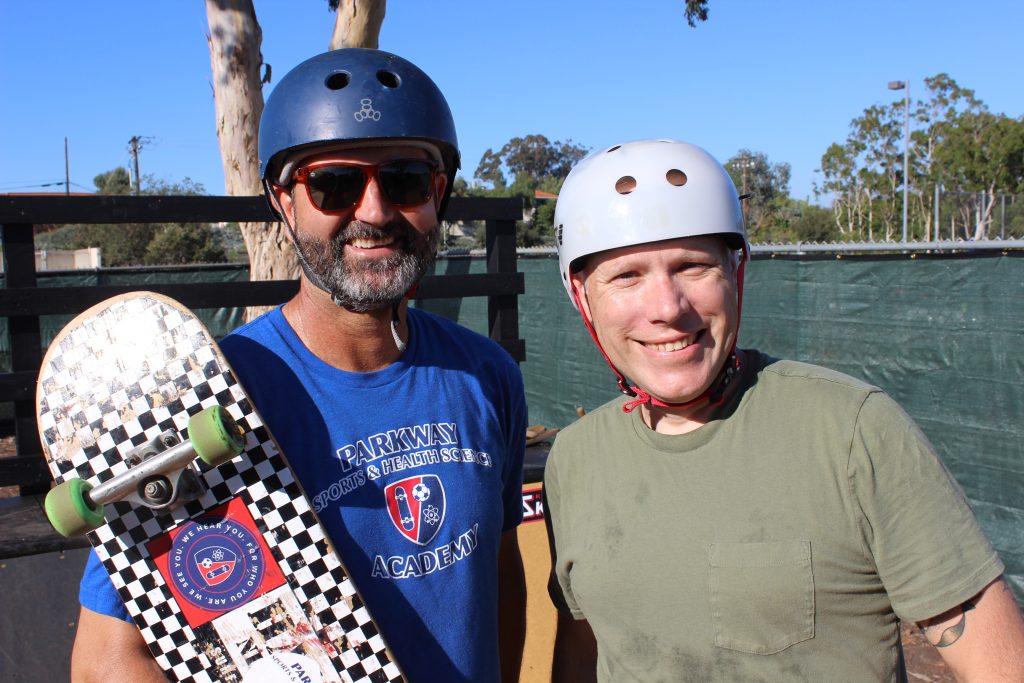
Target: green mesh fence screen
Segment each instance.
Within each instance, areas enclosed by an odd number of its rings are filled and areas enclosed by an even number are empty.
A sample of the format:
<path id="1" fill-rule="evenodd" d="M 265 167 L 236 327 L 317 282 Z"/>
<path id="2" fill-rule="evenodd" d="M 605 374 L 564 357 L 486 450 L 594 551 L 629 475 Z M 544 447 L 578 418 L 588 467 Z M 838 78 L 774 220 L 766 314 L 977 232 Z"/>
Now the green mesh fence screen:
<path id="1" fill-rule="evenodd" d="M 1019 597 L 1024 597 L 1024 283 L 1024 260 L 1013 255 L 995 257 L 891 259 L 756 259 L 748 265 L 740 346 L 757 348 L 773 355 L 821 364 L 876 384 L 892 395 L 918 422 L 966 493 L 1008 568 L 1008 576 Z M 554 258 L 523 258 L 518 264 L 526 279 L 526 294 L 520 298 L 520 336 L 527 341 L 527 360 L 522 364 L 532 424 L 562 427 L 576 419 L 576 406 L 591 410 L 617 395 L 613 377 L 566 297 Z M 133 272 L 78 275 L 40 276 L 40 286 L 87 286 L 100 283 L 193 282 L 247 279 L 246 270 L 230 267 L 189 272 Z M 483 334 L 488 330 L 485 298 L 421 301 L 417 305 L 455 320 Z M 239 309 L 199 311 L 217 336 L 242 323 Z M 485 273 L 483 259 L 457 258 L 437 261 L 435 273 Z M 63 320 L 46 318 L 43 322 L 45 341 L 58 330 Z M 0 334 L 0 362 L 7 359 L 6 334 Z"/>
<path id="2" fill-rule="evenodd" d="M 916 419 L 962 487 L 1008 568 L 1007 574 L 1019 597 L 1024 597 L 1024 338 L 1024 259 L 1008 256 L 966 258 L 868 259 L 757 259 L 748 264 L 740 344 L 778 356 L 825 365 L 882 387 Z M 568 300 L 561 282 L 556 259 L 520 259 L 518 269 L 526 275 L 526 294 L 520 298 L 520 336 L 526 340 L 527 358 L 523 365 L 531 423 L 562 427 L 576 419 L 576 406 L 590 410 L 617 395 L 613 377 Z M 481 332 L 486 332 L 486 305 L 482 302 L 423 302 L 423 307 L 444 313 Z M 484 272 L 482 261 L 440 261 L 437 270 L 455 267 Z"/>
<path id="3" fill-rule="evenodd" d="M 196 268 L 124 269 L 42 272 L 37 275 L 38 287 L 87 287 L 107 285 L 142 285 L 158 283 L 166 284 L 215 282 L 235 282 L 248 280 L 248 268 L 235 264 L 229 264 L 222 266 L 205 266 Z M 222 336 L 243 322 L 244 309 L 232 307 L 200 310 L 197 314 L 215 335 Z M 74 315 L 49 315 L 40 317 L 40 331 L 44 349 L 66 323 L 72 319 Z M 10 371 L 10 348 L 7 319 L 0 316 L 0 370 Z M 0 274 L 0 287 L 5 285 L 5 279 Z"/>

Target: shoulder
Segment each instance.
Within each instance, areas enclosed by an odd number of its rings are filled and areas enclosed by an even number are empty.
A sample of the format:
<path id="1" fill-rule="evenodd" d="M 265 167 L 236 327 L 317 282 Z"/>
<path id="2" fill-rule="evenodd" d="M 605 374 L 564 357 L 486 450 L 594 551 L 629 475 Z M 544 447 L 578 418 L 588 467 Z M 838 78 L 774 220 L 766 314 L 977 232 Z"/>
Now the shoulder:
<path id="1" fill-rule="evenodd" d="M 491 346 L 501 348 L 493 340 L 447 318 L 423 309 L 410 307 L 407 311 L 408 317 L 417 330 L 424 334 L 450 338 L 464 345 L 486 347 Z"/>
<path id="2" fill-rule="evenodd" d="M 868 392 L 879 391 L 878 388 L 854 377 L 832 369 L 809 363 L 791 360 L 777 359 L 755 351 L 750 353 L 760 375 L 779 381 L 798 383 L 834 385 L 838 388 L 859 392 Z"/>
<path id="3" fill-rule="evenodd" d="M 610 427 L 619 428 L 623 422 L 628 421 L 628 415 L 623 411 L 622 407 L 626 399 L 626 396 L 618 396 L 581 417 L 560 431 L 557 439 L 567 442 L 604 430 Z"/>
<path id="4" fill-rule="evenodd" d="M 246 386 L 253 390 L 269 383 L 264 381 L 272 377 L 277 381 L 293 376 L 288 366 L 294 364 L 295 350 L 287 335 L 287 324 L 281 311 L 277 308 L 232 331 L 219 342 L 219 347 L 230 366 Z"/>
<path id="5" fill-rule="evenodd" d="M 774 402 L 785 401 L 785 405 L 812 407 L 816 405 L 826 407 L 836 402 L 853 405 L 861 405 L 873 395 L 885 396 L 880 388 L 855 377 L 826 367 L 804 362 L 774 358 L 755 351 L 748 352 L 753 368 L 752 386 L 755 396 L 762 398 L 769 397 Z"/>
<path id="6" fill-rule="evenodd" d="M 259 316 L 253 320 L 237 328 L 224 337 L 220 342 L 221 349 L 227 349 L 245 340 L 264 341 L 271 337 L 279 337 L 279 325 L 284 319 L 280 306 Z"/>
<path id="7" fill-rule="evenodd" d="M 615 398 L 583 416 L 561 430 L 556 437 L 549 456 L 548 465 L 568 466 L 579 457 L 588 458 L 597 457 L 614 449 L 613 442 L 632 432 L 629 426 L 630 416 L 621 409 L 626 399 L 622 396 Z"/>
<path id="8" fill-rule="evenodd" d="M 604 484 L 609 473 L 614 473 L 621 464 L 624 455 L 632 452 L 634 431 L 630 424 L 631 416 L 622 410 L 626 397 L 616 398 L 586 414 L 560 431 L 555 438 L 545 464 L 544 485 L 547 504 L 553 517 L 560 517 L 563 512 L 592 495 L 595 487 Z"/>
<path id="9" fill-rule="evenodd" d="M 487 337 L 439 315 L 417 308 L 408 308 L 408 318 L 413 331 L 422 335 L 426 346 L 421 350 L 430 356 L 442 355 L 447 358 L 458 357 L 467 368 L 477 369 L 498 368 L 506 372 L 514 371 L 514 374 L 519 375 L 518 365 L 508 352 L 496 342 Z"/>

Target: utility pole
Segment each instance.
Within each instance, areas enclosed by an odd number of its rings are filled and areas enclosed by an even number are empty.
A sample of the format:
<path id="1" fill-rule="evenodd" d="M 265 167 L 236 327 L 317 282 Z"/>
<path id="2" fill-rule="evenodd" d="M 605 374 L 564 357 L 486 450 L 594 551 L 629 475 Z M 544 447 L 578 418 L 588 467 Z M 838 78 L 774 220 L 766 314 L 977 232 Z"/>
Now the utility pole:
<path id="1" fill-rule="evenodd" d="M 133 161 L 134 179 L 133 194 L 138 195 L 141 190 L 141 182 L 139 168 L 138 154 L 143 142 L 143 138 L 137 135 L 129 139 L 129 152 L 131 153 Z"/>
<path id="2" fill-rule="evenodd" d="M 733 166 L 739 166 L 741 170 L 741 181 L 742 187 L 740 195 L 744 223 L 745 227 L 748 222 L 748 213 L 749 197 L 747 191 L 748 170 L 754 167 L 755 163 L 755 159 L 744 154 L 733 162 Z"/>
<path id="3" fill-rule="evenodd" d="M 67 197 L 70 194 L 69 189 L 70 182 L 69 177 L 69 169 L 68 146 L 68 139 L 65 135 L 64 142 L 65 164 L 65 193 Z"/>

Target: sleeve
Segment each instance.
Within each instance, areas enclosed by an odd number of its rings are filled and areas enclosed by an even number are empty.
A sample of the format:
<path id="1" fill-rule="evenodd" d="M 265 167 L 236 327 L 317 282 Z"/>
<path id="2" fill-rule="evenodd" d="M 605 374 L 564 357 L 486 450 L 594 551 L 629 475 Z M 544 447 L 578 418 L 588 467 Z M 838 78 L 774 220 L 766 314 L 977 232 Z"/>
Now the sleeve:
<path id="1" fill-rule="evenodd" d="M 80 585 L 79 597 L 80 605 L 92 611 L 133 623 L 107 572 L 103 567 L 95 551 L 90 551 Z"/>
<path id="2" fill-rule="evenodd" d="M 866 398 L 856 424 L 850 459 L 850 481 L 864 517 L 864 533 L 894 610 L 901 619 L 916 622 L 930 618 L 960 604 L 975 595 L 1003 572 L 1004 567 L 979 525 L 961 489 L 940 460 L 925 436 L 902 409 L 885 394 L 876 391 Z"/>
<path id="3" fill-rule="evenodd" d="M 551 570 L 548 582 L 548 592 L 551 600 L 558 611 L 571 613 L 576 620 L 585 618 L 574 598 L 571 583 L 571 564 L 560 557 L 558 539 L 563 538 L 564 522 L 559 506 L 562 501 L 557 469 L 553 460 L 558 444 L 556 439 L 544 471 L 544 479 L 542 491 L 544 510 L 544 517 L 548 538 L 551 560 Z"/>
<path id="4" fill-rule="evenodd" d="M 522 485 L 527 421 L 528 417 L 522 375 L 517 365 L 510 361 L 509 365 L 508 378 L 505 383 L 506 388 L 505 449 L 503 503 L 504 517 L 502 531 L 507 531 L 521 524 L 523 516 Z"/>

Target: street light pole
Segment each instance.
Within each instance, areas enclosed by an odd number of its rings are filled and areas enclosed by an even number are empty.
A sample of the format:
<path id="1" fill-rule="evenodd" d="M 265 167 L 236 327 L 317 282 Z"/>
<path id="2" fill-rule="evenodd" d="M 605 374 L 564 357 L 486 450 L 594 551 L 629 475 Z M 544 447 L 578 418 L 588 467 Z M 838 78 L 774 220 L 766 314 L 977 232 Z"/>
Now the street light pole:
<path id="1" fill-rule="evenodd" d="M 905 90 L 905 115 L 904 138 L 904 155 L 903 172 L 904 176 L 903 199 L 902 234 L 902 240 L 905 244 L 908 239 L 908 190 L 910 181 L 909 172 L 908 154 L 909 142 L 909 81 L 892 81 L 887 84 L 890 90 Z"/>

